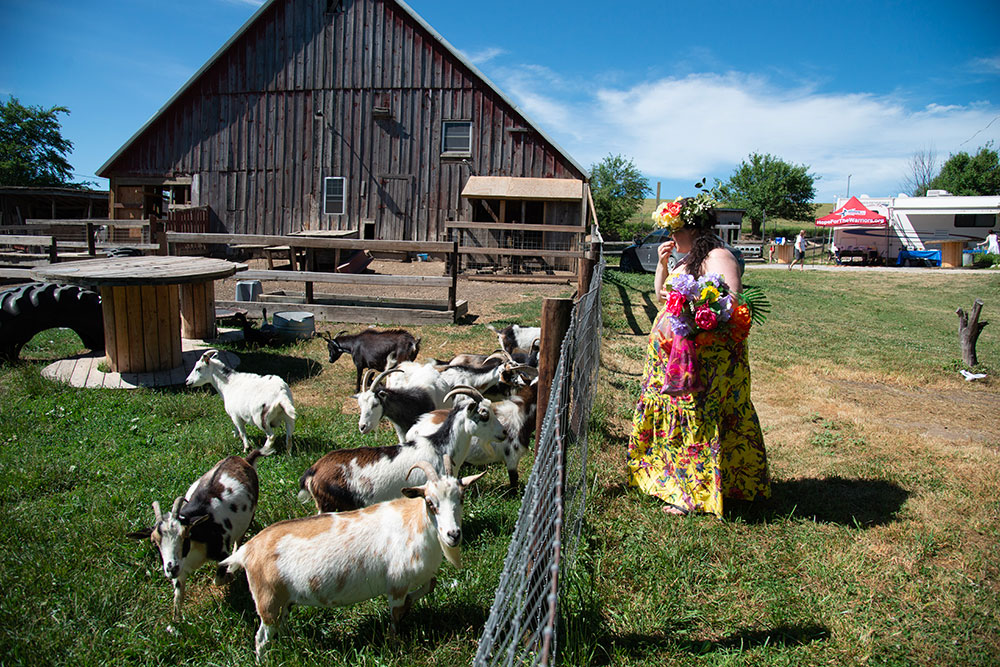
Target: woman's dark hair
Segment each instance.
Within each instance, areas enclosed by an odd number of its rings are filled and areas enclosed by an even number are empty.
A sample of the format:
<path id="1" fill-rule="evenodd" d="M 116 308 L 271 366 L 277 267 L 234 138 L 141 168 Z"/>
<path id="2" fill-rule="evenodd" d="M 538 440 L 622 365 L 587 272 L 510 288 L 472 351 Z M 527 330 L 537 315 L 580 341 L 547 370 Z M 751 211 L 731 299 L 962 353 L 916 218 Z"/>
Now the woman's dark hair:
<path id="1" fill-rule="evenodd" d="M 711 251 L 716 248 L 724 247 L 722 240 L 716 235 L 713 229 L 693 228 L 692 247 L 690 251 L 679 264 L 684 266 L 689 274 L 697 278 L 702 275 L 702 265 Z"/>

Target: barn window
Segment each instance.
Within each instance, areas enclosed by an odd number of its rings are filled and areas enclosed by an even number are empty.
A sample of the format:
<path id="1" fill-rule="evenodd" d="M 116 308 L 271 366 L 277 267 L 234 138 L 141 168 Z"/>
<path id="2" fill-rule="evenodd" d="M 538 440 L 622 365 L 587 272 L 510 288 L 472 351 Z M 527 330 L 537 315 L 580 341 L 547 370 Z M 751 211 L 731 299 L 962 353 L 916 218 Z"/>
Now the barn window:
<path id="1" fill-rule="evenodd" d="M 324 214 L 339 215 L 345 213 L 345 200 L 346 190 L 344 177 L 328 177 L 324 179 Z"/>
<path id="2" fill-rule="evenodd" d="M 443 121 L 442 142 L 442 155 L 465 157 L 471 156 L 471 152 L 472 140 L 471 135 L 472 125 L 471 121 Z"/>

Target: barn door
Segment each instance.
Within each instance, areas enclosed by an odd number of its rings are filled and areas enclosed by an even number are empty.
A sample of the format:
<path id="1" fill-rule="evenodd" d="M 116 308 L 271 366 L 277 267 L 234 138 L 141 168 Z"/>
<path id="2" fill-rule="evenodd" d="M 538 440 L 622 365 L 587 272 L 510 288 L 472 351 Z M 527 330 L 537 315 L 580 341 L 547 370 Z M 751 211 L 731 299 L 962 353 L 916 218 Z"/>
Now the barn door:
<path id="1" fill-rule="evenodd" d="M 384 240 L 415 240 L 413 225 L 412 196 L 412 180 L 407 176 L 384 176 L 379 179 L 379 208 L 377 222 L 377 238 Z"/>

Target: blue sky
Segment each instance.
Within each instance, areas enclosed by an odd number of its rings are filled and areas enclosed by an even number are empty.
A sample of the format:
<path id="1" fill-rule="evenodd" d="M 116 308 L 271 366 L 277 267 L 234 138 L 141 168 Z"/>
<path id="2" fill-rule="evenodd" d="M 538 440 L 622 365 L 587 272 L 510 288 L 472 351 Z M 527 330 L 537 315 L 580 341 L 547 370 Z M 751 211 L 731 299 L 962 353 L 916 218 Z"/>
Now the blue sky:
<path id="1" fill-rule="evenodd" d="M 702 2 L 557 0 L 495 3 L 448 0 L 411 0 L 411 6 L 471 60 L 584 166 L 612 152 L 630 156 L 653 183 L 662 181 L 664 195 L 689 194 L 699 177 L 724 178 L 752 151 L 769 152 L 792 162 L 807 164 L 817 176 L 817 202 L 845 194 L 850 173 L 852 194 L 889 195 L 898 192 L 910 157 L 917 150 L 933 149 L 941 162 L 956 150 L 974 151 L 991 139 L 1000 145 L 1000 2 Z M 94 171 L 155 112 L 261 4 L 254 0 L 0 0 L 0 94 L 17 96 L 24 104 L 66 105 L 73 113 L 63 121 L 64 135 L 76 144 L 70 159 L 80 179 L 94 179 Z"/>

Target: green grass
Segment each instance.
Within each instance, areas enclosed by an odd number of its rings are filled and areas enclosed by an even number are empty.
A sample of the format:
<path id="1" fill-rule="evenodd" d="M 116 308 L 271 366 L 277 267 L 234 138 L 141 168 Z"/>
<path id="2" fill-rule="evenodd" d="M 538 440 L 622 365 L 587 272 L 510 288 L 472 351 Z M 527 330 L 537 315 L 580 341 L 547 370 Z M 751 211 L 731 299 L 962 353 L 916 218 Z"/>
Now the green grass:
<path id="1" fill-rule="evenodd" d="M 627 489 L 624 483 L 624 450 L 654 304 L 650 276 L 608 272 L 602 295 L 605 323 L 602 369 L 590 423 L 590 495 L 577 569 L 564 574 L 559 660 L 562 665 L 988 665 L 1000 658 L 999 582 L 1000 388 L 1000 329 L 986 328 L 978 344 L 981 367 L 992 375 L 985 385 L 962 383 L 954 309 L 983 297 L 987 319 L 999 305 L 1000 276 L 986 272 L 964 275 L 751 271 L 745 281 L 765 289 L 773 305 L 769 321 L 750 335 L 755 402 L 760 413 L 774 482 L 772 501 L 755 506 L 728 507 L 726 519 L 664 517 L 657 502 Z M 212 390 L 80 390 L 43 380 L 40 360 L 0 366 L 0 620 L 0 664 L 254 664 L 253 637 L 257 621 L 244 580 L 216 588 L 207 566 L 190 580 L 181 632 L 169 635 L 171 589 L 150 546 L 124 537 L 152 520 L 151 502 L 169 503 L 214 462 L 241 449 L 219 398 Z M 387 636 L 388 616 L 384 599 L 335 610 L 296 608 L 269 650 L 264 664 L 468 665 L 490 606 L 520 501 L 496 467 L 467 496 L 462 570 L 444 564 L 435 594 L 417 603 L 395 641 Z M 328 449 L 394 441 L 391 429 L 363 438 L 350 411 L 354 372 L 349 362 L 326 363 L 324 343 L 316 340 L 271 350 L 241 351 L 242 369 L 290 377 L 299 410 L 294 450 L 260 460 L 261 498 L 253 531 L 278 520 L 310 513 L 295 498 L 299 474 Z M 482 326 L 417 327 L 425 356 L 493 348 L 494 339 Z M 49 359 L 76 352 L 80 341 L 70 332 L 42 332 L 26 349 L 25 358 Z M 537 302 L 500 307 L 494 323 L 538 324 Z"/>
<path id="2" fill-rule="evenodd" d="M 581 571 L 568 576 L 562 649 L 563 664 L 628 665 L 991 665 L 1000 658 L 999 586 L 1000 503 L 994 493 L 1000 478 L 1000 394 L 996 381 L 973 387 L 960 380 L 955 307 L 1000 293 L 1000 277 L 983 273 L 964 276 L 804 273 L 749 271 L 745 282 L 765 288 L 774 310 L 750 338 L 755 403 L 762 419 L 772 476 L 773 499 L 754 505 L 729 503 L 724 522 L 710 517 L 670 517 L 660 513 L 660 503 L 624 486 L 624 450 L 641 373 L 645 336 L 654 312 L 651 276 L 608 271 L 604 288 L 605 346 L 591 438 L 591 490 Z M 1000 335 L 986 328 L 978 346 L 982 367 L 995 374 L 1000 362 Z M 938 430 L 925 435 L 926 420 Z"/>

